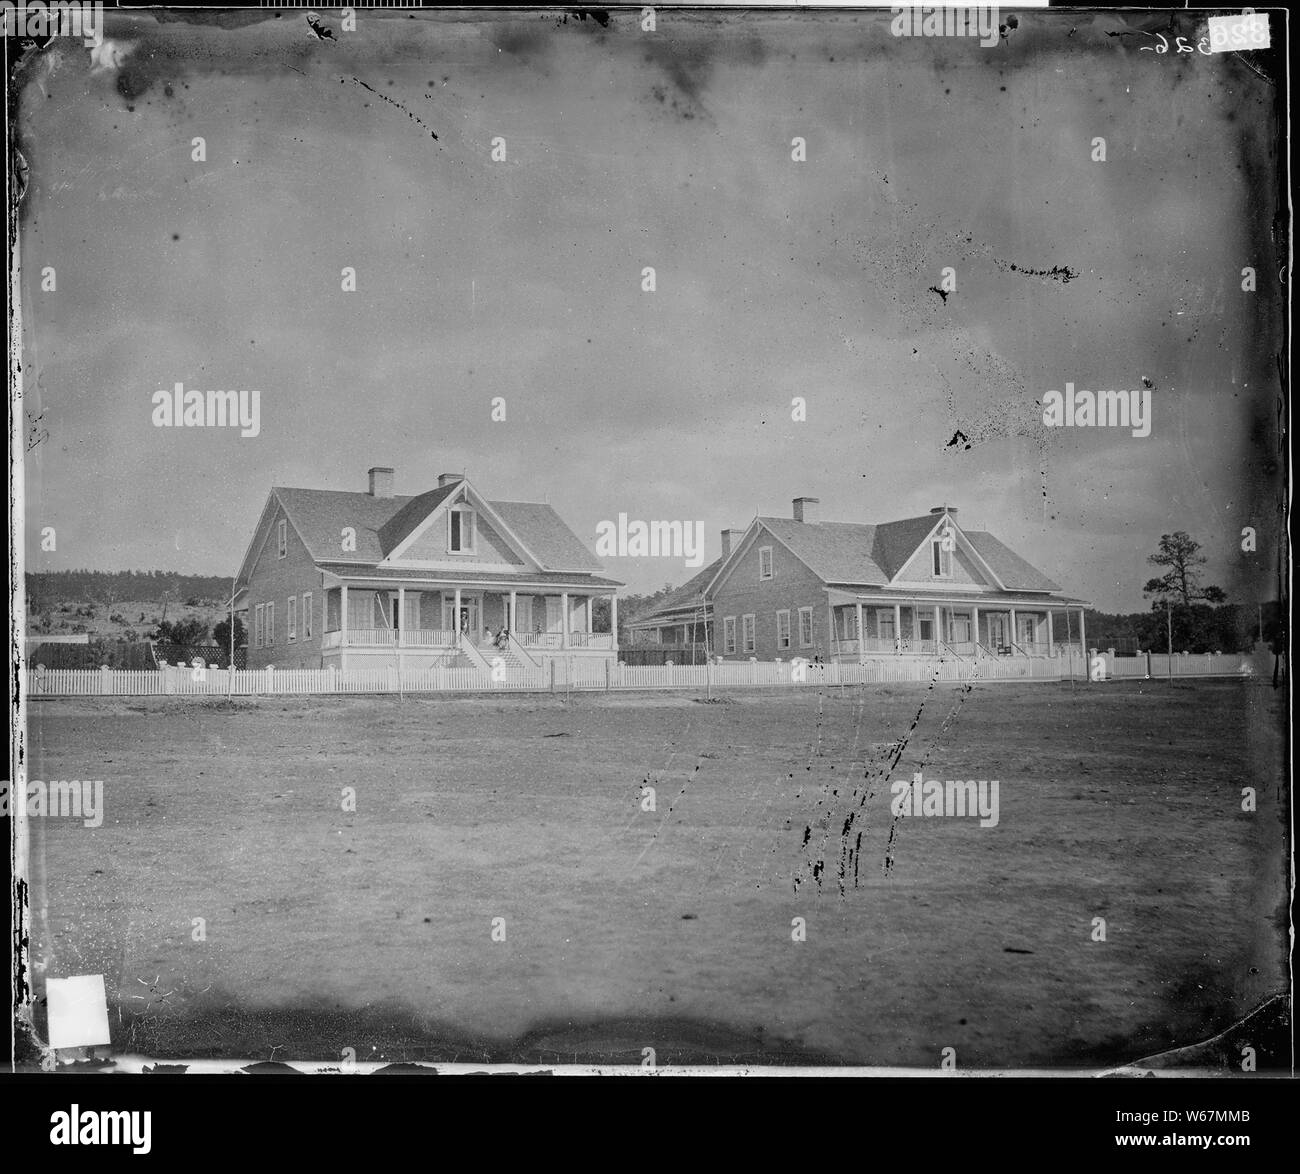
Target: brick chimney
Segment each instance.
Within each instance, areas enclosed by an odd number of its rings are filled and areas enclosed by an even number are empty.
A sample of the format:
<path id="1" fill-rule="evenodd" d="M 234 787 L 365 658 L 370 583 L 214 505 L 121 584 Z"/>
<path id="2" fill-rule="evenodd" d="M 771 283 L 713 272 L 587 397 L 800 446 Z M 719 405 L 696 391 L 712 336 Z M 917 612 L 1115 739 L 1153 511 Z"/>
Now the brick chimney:
<path id="1" fill-rule="evenodd" d="M 793 499 L 793 519 L 798 522 L 815 522 L 817 518 L 817 508 L 820 499 L 803 496 Z"/>
<path id="2" fill-rule="evenodd" d="M 464 479 L 464 475 L 459 473 L 443 473 L 438 476 L 437 483 L 439 488 L 455 483 Z"/>
<path id="3" fill-rule="evenodd" d="M 395 472 L 393 468 L 387 467 L 373 467 L 368 470 L 369 484 L 369 495 L 376 498 L 392 498 Z"/>
<path id="4" fill-rule="evenodd" d="M 739 542 L 743 536 L 744 531 L 737 529 L 723 529 L 720 533 L 720 541 L 721 553 L 724 558 L 728 556 L 732 550 Z"/>

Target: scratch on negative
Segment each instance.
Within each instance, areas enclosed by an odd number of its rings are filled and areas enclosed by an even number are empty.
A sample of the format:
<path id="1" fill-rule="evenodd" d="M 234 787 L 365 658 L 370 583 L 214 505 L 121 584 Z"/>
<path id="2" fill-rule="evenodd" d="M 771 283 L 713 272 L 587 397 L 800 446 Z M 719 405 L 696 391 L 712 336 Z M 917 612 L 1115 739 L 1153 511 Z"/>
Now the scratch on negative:
<path id="1" fill-rule="evenodd" d="M 438 140 L 438 135 L 417 115 L 400 103 L 388 97 L 363 81 L 353 76 L 352 81 L 377 97 L 405 113 L 408 117 L 429 133 L 434 140 Z"/>

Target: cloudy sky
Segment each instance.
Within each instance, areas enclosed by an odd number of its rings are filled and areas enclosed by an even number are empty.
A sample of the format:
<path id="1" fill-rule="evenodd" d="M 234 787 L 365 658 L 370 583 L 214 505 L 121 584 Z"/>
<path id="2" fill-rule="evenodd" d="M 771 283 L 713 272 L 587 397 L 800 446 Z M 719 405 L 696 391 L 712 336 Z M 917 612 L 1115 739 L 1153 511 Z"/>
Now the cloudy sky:
<path id="1" fill-rule="evenodd" d="M 110 14 L 101 50 L 62 40 L 25 67 L 15 134 L 30 172 L 21 223 L 26 415 L 25 512 L 27 569 L 128 568 L 234 573 L 271 484 L 362 490 L 369 465 L 396 466 L 398 493 L 422 492 L 444 471 L 465 471 L 489 498 L 548 500 L 590 546 L 602 519 L 702 519 L 712 559 L 719 531 L 815 495 L 827 520 L 886 521 L 948 503 L 1103 610 L 1141 609 L 1146 556 L 1163 532 L 1185 528 L 1206 545 L 1213 579 L 1248 600 L 1273 597 L 1276 363 L 1281 313 L 1274 242 L 1276 88 L 1239 55 L 1142 51 L 1170 16 L 1028 12 L 1004 42 L 890 36 L 889 13 L 662 13 L 652 33 L 629 11 L 602 23 L 547 14 L 361 14 L 354 32 L 324 11 L 320 38 L 301 13 Z M 1044 429 L 1038 402 L 1049 388 L 1139 388 L 1152 383 L 1152 435 L 1120 429 Z M 153 426 L 153 393 L 180 381 L 188 388 L 259 389 L 262 432 Z M 641 591 L 687 577 L 682 559 L 609 559 L 608 570 Z M 1259 574 L 1238 555 L 1243 525 L 1260 528 Z M 945 266 L 956 271 L 956 293 L 936 294 Z M 57 528 L 57 551 L 40 550 L 41 527 Z M 1258 292 L 1240 290 L 1246 265 L 1258 269 Z M 806 398 L 807 421 L 791 420 L 794 396 Z M 341 289 L 343 268 L 356 269 L 356 292 Z M 1174 15 L 1194 43 L 1196 15 Z M 642 291 L 643 267 L 655 268 L 656 291 Z"/>

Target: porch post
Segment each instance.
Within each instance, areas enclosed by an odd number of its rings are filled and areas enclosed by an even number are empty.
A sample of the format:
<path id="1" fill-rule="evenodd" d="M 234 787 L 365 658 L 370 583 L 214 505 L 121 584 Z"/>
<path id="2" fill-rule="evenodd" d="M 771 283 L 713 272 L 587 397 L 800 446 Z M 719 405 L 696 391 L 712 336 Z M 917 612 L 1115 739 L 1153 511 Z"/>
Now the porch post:
<path id="1" fill-rule="evenodd" d="M 593 629 L 593 598 L 590 594 L 585 597 L 585 631 L 590 637 Z"/>
<path id="2" fill-rule="evenodd" d="M 569 596 L 566 590 L 561 593 L 562 627 L 561 635 L 562 639 L 561 648 L 568 648 L 570 643 L 570 635 Z"/>
<path id="3" fill-rule="evenodd" d="M 403 586 L 398 587 L 398 610 L 396 630 L 396 639 L 398 648 L 405 646 L 406 613 L 405 604 L 405 590 Z"/>
<path id="4" fill-rule="evenodd" d="M 865 641 L 864 637 L 863 608 L 862 602 L 859 600 L 856 604 L 856 618 L 858 642 L 859 646 L 858 653 L 858 661 L 860 664 L 864 663 L 865 656 L 864 651 Z"/>
<path id="5" fill-rule="evenodd" d="M 901 655 L 901 604 L 895 603 L 894 608 L 895 650 L 895 655 Z"/>
<path id="6" fill-rule="evenodd" d="M 619 646 L 618 639 L 617 606 L 617 597 L 615 593 L 611 593 L 610 598 L 611 645 L 613 650 L 617 651 Z"/>
<path id="7" fill-rule="evenodd" d="M 345 581 L 340 587 L 341 595 L 341 625 L 340 648 L 346 647 L 348 643 L 348 589 Z"/>
<path id="8" fill-rule="evenodd" d="M 1011 629 L 1009 643 L 1013 645 L 1017 643 L 1018 639 L 1016 623 L 1016 612 L 1014 607 L 1010 607 L 1010 625 Z"/>
<path id="9" fill-rule="evenodd" d="M 460 620 L 461 602 L 461 589 L 458 585 L 454 590 L 453 626 L 456 637 L 455 642 L 458 646 L 460 642 L 461 624 Z"/>
<path id="10" fill-rule="evenodd" d="M 934 606 L 934 639 L 935 643 L 934 648 L 935 655 L 939 655 L 940 646 L 942 641 L 941 618 L 941 605 L 936 603 Z"/>
<path id="11" fill-rule="evenodd" d="M 977 606 L 972 605 L 972 616 L 974 643 L 974 656 L 978 659 L 980 652 L 979 610 Z"/>
<path id="12" fill-rule="evenodd" d="M 835 650 L 836 644 L 834 625 L 834 606 L 830 600 L 829 590 L 827 595 L 828 617 L 828 634 L 827 657 L 828 662 L 833 658 Z M 742 620 L 742 633 L 743 631 L 743 618 Z"/>
<path id="13" fill-rule="evenodd" d="M 513 638 L 517 639 L 518 635 L 516 628 L 516 589 L 510 589 L 509 596 L 508 627 Z"/>

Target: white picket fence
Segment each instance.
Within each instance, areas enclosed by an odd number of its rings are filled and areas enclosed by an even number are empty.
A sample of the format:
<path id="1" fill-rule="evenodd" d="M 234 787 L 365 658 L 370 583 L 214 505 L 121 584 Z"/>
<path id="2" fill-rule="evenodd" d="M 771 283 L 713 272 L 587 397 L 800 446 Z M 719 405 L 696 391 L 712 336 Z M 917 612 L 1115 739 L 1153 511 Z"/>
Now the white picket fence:
<path id="1" fill-rule="evenodd" d="M 1079 656 L 1047 658 L 880 658 L 863 663 L 729 662 L 695 666 L 660 665 L 632 666 L 582 658 L 556 658 L 543 666 L 509 666 L 499 681 L 478 668 L 441 666 L 398 673 L 397 669 L 288 669 L 238 670 L 172 667 L 150 671 L 33 669 L 27 672 L 29 697 L 189 695 L 204 696 L 254 696 L 452 692 L 536 692 L 540 691 L 682 689 L 705 691 L 728 688 L 946 682 L 1053 681 L 1088 678 L 1090 663 Z M 1249 654 L 1173 656 L 1173 676 L 1188 677 L 1259 675 L 1261 668 Z M 1167 677 L 1169 657 L 1155 654 L 1138 657 L 1114 657 L 1102 652 L 1108 679 Z"/>
<path id="2" fill-rule="evenodd" d="M 1106 677 L 1121 679 L 1155 679 L 1228 676 L 1232 677 L 1260 675 L 1263 670 L 1271 673 L 1271 656 L 1266 667 L 1254 654 L 1177 654 L 1145 653 L 1135 656 L 1113 656 L 1106 652 L 1099 652 L 1105 663 Z"/>

